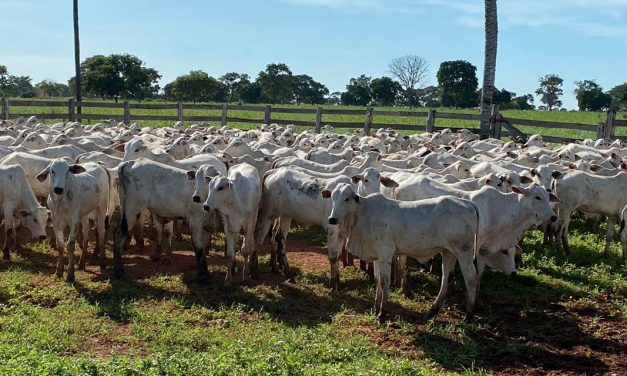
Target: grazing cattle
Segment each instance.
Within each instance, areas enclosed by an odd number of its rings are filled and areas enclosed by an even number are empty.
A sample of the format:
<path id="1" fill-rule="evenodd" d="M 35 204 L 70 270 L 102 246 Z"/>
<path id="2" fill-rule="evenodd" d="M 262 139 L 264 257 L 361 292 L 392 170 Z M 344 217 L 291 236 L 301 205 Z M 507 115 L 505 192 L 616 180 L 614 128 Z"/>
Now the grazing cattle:
<path id="1" fill-rule="evenodd" d="M 113 263 L 115 275 L 120 278 L 124 273 L 122 258 L 122 250 L 131 229 L 142 211 L 148 209 L 160 223 L 165 224 L 177 219 L 185 219 L 189 223 L 196 260 L 198 282 L 206 282 L 209 277 L 206 260 L 205 249 L 210 242 L 212 231 L 216 228 L 214 213 L 205 213 L 199 204 L 191 200 L 195 187 L 194 182 L 189 180 L 187 171 L 142 158 L 135 161 L 129 161 L 122 163 L 118 169 L 118 186 L 120 201 L 120 220 L 114 232 L 114 252 Z M 164 233 L 164 242 L 166 245 L 172 235 L 166 226 Z M 160 256 L 163 244 L 159 243 L 156 249 L 155 256 Z M 166 248 L 166 260 L 172 260 L 171 250 Z"/>
<path id="2" fill-rule="evenodd" d="M 565 253 L 570 254 L 568 236 L 570 217 L 575 209 L 587 214 L 598 214 L 607 215 L 607 221 L 606 240 L 604 254 L 607 258 L 617 222 L 620 218 L 623 209 L 627 204 L 627 173 L 622 172 L 612 176 L 600 176 L 578 171 L 566 173 L 554 171 L 552 175 L 554 179 L 551 187 L 554 194 L 558 195 L 561 201 L 558 207 L 558 215 L 559 219 L 556 228 L 556 250 L 561 251 L 562 245 Z"/>
<path id="3" fill-rule="evenodd" d="M 202 208 L 206 211 L 218 210 L 223 220 L 227 249 L 228 266 L 225 282 L 226 288 L 232 284 L 232 272 L 235 260 L 235 247 L 239 233 L 243 230 L 244 234 L 244 241 L 240 252 L 244 258 L 243 279 L 247 278 L 250 272 L 249 257 L 254 252 L 254 233 L 261 194 L 260 179 L 256 168 L 245 163 L 230 168 L 228 176 L 220 175 L 210 179 L 208 196 Z"/>
<path id="4" fill-rule="evenodd" d="M 10 257 L 9 250 L 17 245 L 16 238 L 16 229 L 20 223 L 24 224 L 35 238 L 42 240 L 46 238 L 45 228 L 47 223 L 48 215 L 47 209 L 39 204 L 32 190 L 29 185 L 23 168 L 18 165 L 10 165 L 6 166 L 0 166 L 0 205 L 2 205 L 4 222 L 5 240 L 3 248 L 3 259 L 8 260 Z"/>
<path id="5" fill-rule="evenodd" d="M 105 167 L 95 163 L 77 164 L 71 165 L 63 159 L 55 159 L 36 178 L 41 182 L 49 180 L 49 189 L 48 206 L 51 211 L 51 215 L 56 241 L 56 247 L 59 252 L 56 273 L 61 278 L 64 271 L 63 241 L 65 228 L 69 227 L 69 233 L 66 246 L 68 254 L 67 280 L 70 282 L 74 281 L 74 248 L 79 223 L 82 233 L 81 256 L 79 262 L 79 269 L 83 269 L 85 265 L 87 252 L 88 233 L 90 228 L 90 219 L 94 221 L 96 225 L 97 242 L 95 252 L 99 257 L 101 271 L 106 268 L 104 243 L 105 235 L 105 227 L 108 222 L 108 213 L 110 194 L 110 176 Z"/>
<path id="6" fill-rule="evenodd" d="M 332 192 L 327 190 L 322 192 L 323 197 L 332 199 L 332 209 L 328 221 L 330 225 L 339 225 L 339 231 L 348 235 L 347 250 L 361 259 L 374 262 L 377 281 L 375 309 L 378 318 L 382 319 L 386 313 L 391 274 L 391 265 L 395 255 L 403 255 L 423 259 L 429 259 L 442 252 L 443 262 L 442 280 L 440 292 L 431 310 L 432 315 L 436 314 L 442 305 L 447 290 L 449 274 L 457 259 L 463 274 L 467 291 L 466 310 L 468 317 L 472 316 L 475 307 L 477 276 L 473 260 L 477 251 L 476 243 L 479 227 L 479 212 L 476 206 L 470 201 L 448 196 L 426 200 L 410 202 L 402 202 L 389 199 L 380 194 L 373 194 L 366 197 L 359 196 L 350 185 L 340 184 Z M 441 219 L 447 221 L 445 226 L 442 221 L 433 219 Z"/>
<path id="7" fill-rule="evenodd" d="M 17 164 L 23 167 L 28 181 L 36 197 L 44 199 L 47 198 L 49 191 L 49 183 L 41 182 L 37 179 L 37 175 L 55 159 L 50 159 L 20 152 L 15 152 L 4 158 L 0 163 L 0 165 L 10 165 Z M 65 160 L 70 163 L 73 161 L 69 158 Z"/>

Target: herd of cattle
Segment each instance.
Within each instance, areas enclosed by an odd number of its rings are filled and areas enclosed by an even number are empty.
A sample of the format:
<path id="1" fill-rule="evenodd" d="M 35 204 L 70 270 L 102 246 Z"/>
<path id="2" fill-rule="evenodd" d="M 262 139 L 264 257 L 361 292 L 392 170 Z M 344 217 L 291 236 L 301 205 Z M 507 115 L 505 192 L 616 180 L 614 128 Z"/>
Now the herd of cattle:
<path id="1" fill-rule="evenodd" d="M 538 134 L 524 142 L 478 139 L 471 131 L 424 133 L 407 136 L 390 129 L 379 129 L 371 137 L 359 130 L 342 136 L 326 125 L 320 135 L 309 131 L 297 133 L 291 125 L 262 124 L 258 129 L 246 131 L 200 123 L 186 128 L 180 122 L 165 128 L 143 128 L 112 121 L 84 126 L 77 122 L 43 125 L 34 116 L 0 123 L 0 198 L 3 207 L 5 239 L 3 258 L 9 261 L 11 249 L 17 246 L 16 228 L 26 226 L 37 240 L 46 240 L 46 227 L 51 223 L 58 256 L 56 274 L 74 281 L 74 250 L 77 239 L 81 250 L 78 267 L 85 268 L 90 228 L 95 228 L 96 240 L 94 255 L 98 255 L 101 271 L 106 269 L 105 236 L 112 213 L 120 211 L 113 235 L 113 272 L 118 278 L 124 274 L 122 252 L 128 248 L 133 234 L 138 248 L 143 249 L 145 223 L 150 220 L 156 231 L 154 258 L 172 262 L 171 239 L 184 225 L 190 228 L 199 281 L 208 280 L 206 252 L 211 246 L 211 233 L 221 231 L 225 234 L 228 265 L 225 286 L 231 285 L 235 269 L 235 252 L 242 233 L 243 278 L 258 277 L 257 259 L 266 237 L 270 236 L 272 269 L 290 275 L 286 240 L 292 221 L 304 225 L 320 225 L 326 230 L 331 288 L 339 287 L 339 261 L 354 256 L 373 269 L 377 280 L 375 310 L 380 318 L 384 315 L 392 282 L 407 290 L 406 256 L 425 262 L 442 255 L 442 286 L 430 313 L 437 314 L 447 292 L 449 276 L 459 262 L 467 291 L 466 312 L 472 315 L 482 273 L 487 266 L 508 274 L 516 273 L 515 255 L 522 251 L 519 245 L 526 231 L 537 228 L 545 232 L 545 242 L 569 254 L 568 230 L 571 214 L 576 210 L 594 222 L 607 217 L 606 255 L 613 237 L 615 226 L 627 213 L 627 164 L 623 160 L 627 153 L 618 140 L 586 140 L 553 148 L 546 146 Z M 621 230 L 623 253 L 627 237 Z M 68 253 L 67 272 L 64 251 Z"/>

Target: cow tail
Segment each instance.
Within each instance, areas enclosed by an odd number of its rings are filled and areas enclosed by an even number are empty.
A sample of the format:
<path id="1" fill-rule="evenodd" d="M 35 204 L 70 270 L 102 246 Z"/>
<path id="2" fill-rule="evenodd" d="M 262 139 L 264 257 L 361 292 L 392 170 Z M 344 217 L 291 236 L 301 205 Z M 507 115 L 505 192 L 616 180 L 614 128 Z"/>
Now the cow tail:
<path id="1" fill-rule="evenodd" d="M 108 186 L 107 205 L 107 212 L 105 216 L 105 231 L 108 229 L 109 221 L 113 213 L 113 211 L 110 212 L 111 206 L 112 181 L 111 177 L 110 172 L 107 167 L 103 166 L 102 167 L 106 173 L 108 182 Z M 78 159 L 80 156 L 76 158 Z"/>
<path id="2" fill-rule="evenodd" d="M 129 234 L 128 223 L 126 215 L 126 207 L 125 200 L 126 194 L 125 189 L 126 185 L 125 182 L 130 180 L 125 174 L 125 170 L 134 162 L 129 161 L 124 163 L 119 167 L 118 172 L 118 179 L 117 183 L 119 196 L 120 200 L 120 221 L 115 231 L 118 237 L 128 237 Z"/>
<path id="3" fill-rule="evenodd" d="M 475 203 L 471 201 L 472 205 L 475 210 L 476 218 L 476 227 L 475 231 L 474 248 L 474 254 L 475 268 L 476 266 L 476 261 L 478 256 L 479 250 L 479 240 L 480 218 L 478 206 Z"/>
<path id="4" fill-rule="evenodd" d="M 623 219 L 625 218 L 621 219 L 620 226 L 620 230 L 618 231 L 622 233 L 625 228 L 625 219 Z"/>

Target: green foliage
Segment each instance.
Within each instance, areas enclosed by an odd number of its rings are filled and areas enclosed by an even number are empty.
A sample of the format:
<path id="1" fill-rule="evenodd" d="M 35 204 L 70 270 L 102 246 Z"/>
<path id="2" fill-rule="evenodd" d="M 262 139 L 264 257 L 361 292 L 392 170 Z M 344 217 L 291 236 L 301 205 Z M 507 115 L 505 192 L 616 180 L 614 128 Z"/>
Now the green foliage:
<path id="1" fill-rule="evenodd" d="M 6 66 L 0 64 L 0 97 L 20 97 L 24 98 L 33 96 L 33 88 L 30 76 L 17 76 L 9 74 Z"/>
<path id="2" fill-rule="evenodd" d="M 242 99 L 242 94 L 251 83 L 250 78 L 247 74 L 242 74 L 234 72 L 229 72 L 220 77 L 219 81 L 226 86 L 228 93 L 228 101 L 233 102 L 238 101 Z"/>
<path id="3" fill-rule="evenodd" d="M 548 111 L 552 111 L 556 107 L 558 108 L 562 106 L 562 102 L 559 98 L 563 95 L 563 89 L 561 88 L 563 84 L 563 79 L 557 75 L 553 74 L 549 74 L 539 79 L 539 87 L 535 93 L 541 97 L 541 102 L 545 104 Z"/>
<path id="4" fill-rule="evenodd" d="M 611 107 L 620 111 L 624 111 L 627 110 L 627 83 L 623 83 L 612 88 L 609 92 L 611 99 Z"/>
<path id="5" fill-rule="evenodd" d="M 267 65 L 266 70 L 259 73 L 257 81 L 261 88 L 261 93 L 263 97 L 273 104 L 278 103 L 290 103 L 294 97 L 294 78 L 291 70 L 285 63 L 272 63 Z"/>
<path id="6" fill-rule="evenodd" d="M 243 88 L 240 94 L 240 99 L 245 102 L 254 104 L 263 102 L 262 87 L 258 82 L 253 82 Z"/>
<path id="7" fill-rule="evenodd" d="M 175 79 L 168 88 L 169 95 L 174 99 L 181 101 L 203 102 L 214 101 L 219 102 L 226 101 L 229 94 L 227 85 L 224 84 L 202 71 L 191 71 L 189 74 L 180 76 Z"/>
<path id="8" fill-rule="evenodd" d="M 373 100 L 379 105 L 389 106 L 394 104 L 402 91 L 402 87 L 399 83 L 388 77 L 383 76 L 383 77 L 373 79 L 370 85 L 370 90 Z"/>
<path id="9" fill-rule="evenodd" d="M 476 94 L 478 86 L 478 82 L 476 74 L 476 67 L 467 61 L 458 60 L 456 61 L 448 61 L 442 62 L 437 73 L 437 78 L 440 91 L 440 96 L 439 100 L 442 105 L 449 107 L 451 106 L 465 108 L 476 107 L 478 103 Z"/>
<path id="10" fill-rule="evenodd" d="M 67 85 L 50 80 L 44 80 L 39 83 L 35 85 L 35 89 L 41 90 L 43 95 L 49 97 L 66 97 L 71 96 L 71 92 L 69 86 Z"/>
<path id="11" fill-rule="evenodd" d="M 597 111 L 604 110 L 610 107 L 611 102 L 611 98 L 610 94 L 605 93 L 600 85 L 593 80 L 586 80 L 582 81 L 576 81 L 577 88 L 574 90 L 580 111 Z"/>
<path id="12" fill-rule="evenodd" d="M 359 77 L 350 79 L 349 83 L 346 87 L 346 91 L 341 94 L 341 103 L 344 105 L 350 105 L 365 106 L 369 104 L 372 98 L 370 88 L 372 78 L 362 74 Z"/>
<path id="13" fill-rule="evenodd" d="M 329 91 L 327 87 L 320 83 L 315 81 L 313 78 L 307 75 L 296 75 L 294 78 L 294 97 L 297 104 L 305 103 L 310 104 L 324 104 L 326 95 L 329 95 Z"/>
<path id="14" fill-rule="evenodd" d="M 157 81 L 161 77 L 155 69 L 146 67 L 143 61 L 137 57 L 129 54 L 114 54 L 107 56 L 101 55 L 97 55 L 87 58 L 81 65 L 81 69 L 83 89 L 85 93 L 105 99 L 116 99 L 120 98 L 129 99 L 143 99 L 153 97 L 158 91 Z"/>
<path id="15" fill-rule="evenodd" d="M 536 107 L 533 105 L 534 101 L 534 96 L 529 94 L 524 95 L 512 98 L 509 104 L 505 108 L 517 110 L 532 110 Z"/>

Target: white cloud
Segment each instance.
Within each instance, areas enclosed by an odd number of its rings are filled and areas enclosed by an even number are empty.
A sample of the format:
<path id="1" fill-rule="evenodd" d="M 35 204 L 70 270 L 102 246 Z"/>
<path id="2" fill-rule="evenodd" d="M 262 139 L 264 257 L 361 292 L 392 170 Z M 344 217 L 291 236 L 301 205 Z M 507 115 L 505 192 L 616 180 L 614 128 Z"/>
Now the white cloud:
<path id="1" fill-rule="evenodd" d="M 609 37 L 627 37 L 627 24 L 624 20 L 627 10 L 627 0 L 498 0 L 499 23 L 502 27 L 553 27 L 565 29 L 586 35 Z M 469 27 L 483 27 L 483 2 L 463 0 L 280 0 L 292 4 L 324 7 L 347 12 L 379 12 L 418 13 L 428 12 L 435 7 L 449 9 L 454 12 L 456 22 Z"/>

